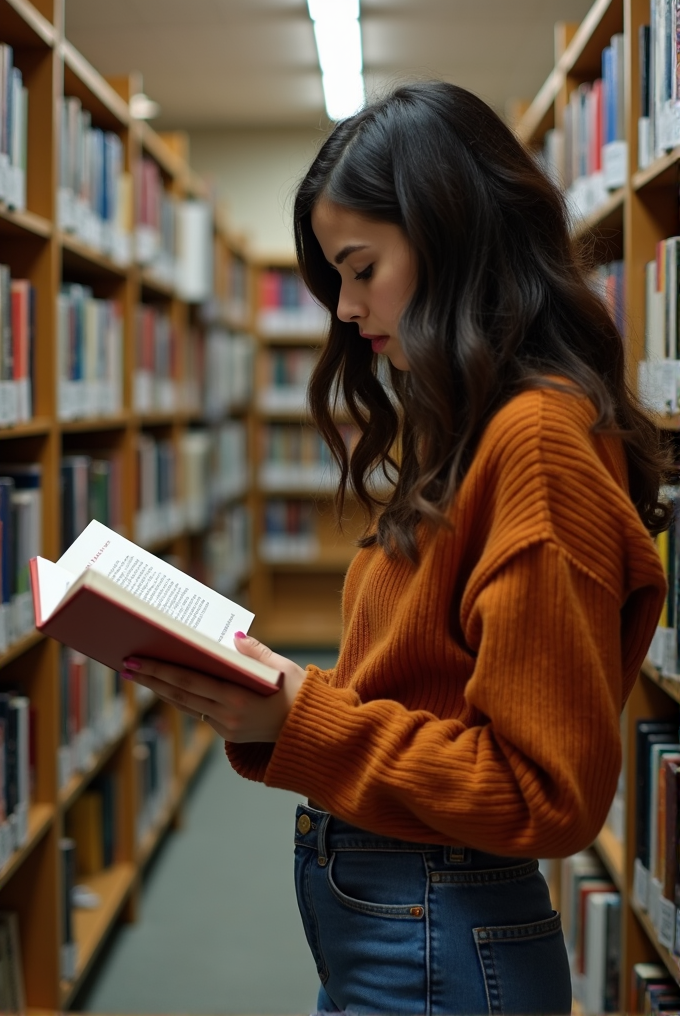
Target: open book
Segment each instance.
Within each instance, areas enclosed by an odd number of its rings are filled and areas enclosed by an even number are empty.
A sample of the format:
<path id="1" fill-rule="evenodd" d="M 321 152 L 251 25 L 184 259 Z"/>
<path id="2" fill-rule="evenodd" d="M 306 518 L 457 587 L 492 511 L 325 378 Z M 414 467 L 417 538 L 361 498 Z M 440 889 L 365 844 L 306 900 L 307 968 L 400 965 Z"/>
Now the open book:
<path id="1" fill-rule="evenodd" d="M 271 694 L 279 688 L 283 674 L 235 651 L 233 638 L 236 631 L 247 632 L 255 615 L 99 523 L 93 520 L 56 563 L 37 556 L 29 563 L 37 629 L 118 672 L 124 669 L 123 660 L 129 656 L 147 657 L 169 662 L 247 687 L 262 694 Z"/>

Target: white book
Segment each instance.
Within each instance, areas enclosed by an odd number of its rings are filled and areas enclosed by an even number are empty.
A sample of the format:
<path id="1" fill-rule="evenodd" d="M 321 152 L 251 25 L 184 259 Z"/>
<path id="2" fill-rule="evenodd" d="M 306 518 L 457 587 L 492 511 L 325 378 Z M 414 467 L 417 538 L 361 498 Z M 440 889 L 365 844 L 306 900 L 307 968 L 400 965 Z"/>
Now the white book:
<path id="1" fill-rule="evenodd" d="M 612 972 L 611 967 L 615 961 L 615 953 L 619 950 L 616 932 L 616 922 L 620 920 L 620 895 L 616 892 L 598 892 L 589 894 L 586 905 L 585 934 L 585 981 L 581 1002 L 586 1014 L 598 1014 L 608 1011 L 607 998 L 607 981 Z"/>

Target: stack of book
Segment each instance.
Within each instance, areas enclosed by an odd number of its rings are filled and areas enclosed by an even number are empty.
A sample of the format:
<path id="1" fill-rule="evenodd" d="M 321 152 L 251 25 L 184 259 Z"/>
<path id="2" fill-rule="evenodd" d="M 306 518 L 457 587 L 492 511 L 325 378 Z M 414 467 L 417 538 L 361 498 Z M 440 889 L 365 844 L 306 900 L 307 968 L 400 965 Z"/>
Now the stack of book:
<path id="1" fill-rule="evenodd" d="M 264 412 L 293 411 L 304 412 L 307 406 L 307 390 L 310 378 L 317 356 L 314 350 L 302 348 L 279 349 L 273 348 L 268 350 L 265 360 L 265 372 L 259 393 L 259 407 Z"/>
<path id="2" fill-rule="evenodd" d="M 658 941 L 668 949 L 680 956 L 680 938 L 677 927 L 677 907 L 680 903 L 680 877 L 678 828 L 680 789 L 680 734 L 677 721 L 651 720 L 641 719 L 636 722 L 635 772 L 636 776 L 636 830 L 634 880 L 634 897 L 640 909 L 647 912 Z"/>
<path id="3" fill-rule="evenodd" d="M 66 647 L 60 649 L 60 744 L 58 756 L 59 780 L 60 787 L 65 786 L 74 773 L 89 771 L 99 751 L 119 736 L 123 727 L 125 715 L 125 705 L 120 676 L 116 671 Z"/>
<path id="4" fill-rule="evenodd" d="M 253 342 L 249 336 L 232 334 L 224 328 L 210 327 L 205 337 L 204 368 L 203 373 L 204 385 L 203 408 L 208 419 L 219 419 L 228 413 L 246 406 L 252 394 L 253 382 Z"/>
<path id="5" fill-rule="evenodd" d="M 33 414 L 33 391 L 35 332 L 35 290 L 29 280 L 11 278 L 9 265 L 0 265 L 0 426 L 6 426 L 29 420 Z"/>
<path id="6" fill-rule="evenodd" d="M 117 793 L 117 780 L 115 772 L 108 770 L 96 777 L 68 810 L 65 821 L 67 835 L 75 841 L 75 857 L 76 875 L 82 877 L 96 874 L 115 863 L 117 852 L 117 830 L 116 815 Z"/>
<path id="7" fill-rule="evenodd" d="M 257 328 L 264 335 L 316 336 L 324 333 L 328 323 L 328 313 L 313 298 L 294 271 L 272 268 L 262 272 L 260 276 Z"/>
<path id="8" fill-rule="evenodd" d="M 629 1010 L 632 1013 L 652 1014 L 673 1011 L 680 1011 L 680 990 L 677 983 L 669 974 L 667 969 L 659 963 L 640 962 L 633 965 L 631 980 L 632 984 L 631 999 Z"/>
<path id="9" fill-rule="evenodd" d="M 135 521 L 135 541 L 143 545 L 169 539 L 180 534 L 184 527 L 184 513 L 179 481 L 178 458 L 177 450 L 170 438 L 157 440 L 144 432 L 137 437 L 137 503 Z"/>
<path id="10" fill-rule="evenodd" d="M 262 428 L 263 453 L 259 481 L 263 490 L 273 492 L 289 489 L 295 489 L 313 492 L 333 489 L 337 481 L 337 468 L 332 461 L 328 447 L 320 436 L 312 427 L 278 423 L 269 423 Z M 356 429 L 344 424 L 340 429 L 349 448 L 356 438 Z"/>
<path id="11" fill-rule="evenodd" d="M 21 466 L 13 464 L 0 466 L 0 576 L 2 591 L 0 610 L 0 652 L 4 651 L 14 642 L 33 629 L 34 619 L 29 573 L 29 560 L 42 552 L 42 467 L 39 463 Z"/>
<path id="12" fill-rule="evenodd" d="M 0 202 L 15 210 L 22 211 L 26 206 L 27 137 L 28 131 L 28 90 L 23 84 L 22 72 L 14 63 L 14 53 L 11 46 L 0 42 Z"/>
<path id="13" fill-rule="evenodd" d="M 315 509 L 312 501 L 299 499 L 272 499 L 265 501 L 264 530 L 259 545 L 260 558 L 269 563 L 277 563 L 312 560 L 318 556 L 320 547 L 315 524 Z"/>
<path id="14" fill-rule="evenodd" d="M 252 531 L 250 510 L 243 504 L 234 504 L 222 511 L 219 518 L 210 530 L 204 543 L 204 560 L 207 584 L 223 595 L 230 596 L 243 584 L 249 574 L 252 563 Z"/>
<path id="15" fill-rule="evenodd" d="M 64 97 L 60 102 L 60 142 L 58 216 L 60 229 L 73 233 L 84 243 L 98 251 L 112 257 L 118 264 L 127 265 L 131 259 L 131 234 L 132 180 L 124 170 L 124 152 L 122 140 L 116 133 L 92 126 L 92 116 L 76 97 Z"/>
<path id="16" fill-rule="evenodd" d="M 147 155 L 136 162 L 135 255 L 137 262 L 145 267 L 156 280 L 165 286 L 174 288 L 176 277 L 176 200 L 164 187 L 161 171 L 157 163 Z"/>
<path id="17" fill-rule="evenodd" d="M 134 753 L 137 775 L 138 805 L 137 822 L 137 840 L 140 845 L 146 834 L 150 832 L 158 822 L 171 797 L 174 781 L 174 757 L 173 742 L 170 730 L 162 715 L 159 713 L 150 715 L 143 726 L 136 731 L 136 742 Z"/>
<path id="18" fill-rule="evenodd" d="M 638 164 L 641 169 L 646 168 L 654 158 L 659 157 L 680 143 L 680 50 L 677 45 L 680 29 L 680 11 L 675 0 L 650 0 L 649 25 L 641 27 L 639 31 L 639 68 L 641 115 L 638 125 Z"/>
<path id="19" fill-rule="evenodd" d="M 566 188 L 569 205 L 576 219 L 589 215 L 607 200 L 609 192 L 624 185 L 627 172 L 627 144 L 625 134 L 623 65 L 624 39 L 623 34 L 616 34 L 602 53 L 602 77 L 593 82 L 584 82 L 571 92 L 565 112 L 563 133 L 558 129 L 548 131 L 544 140 L 543 163 L 549 175 L 559 184 Z"/>
<path id="20" fill-rule="evenodd" d="M 61 466 L 61 497 L 62 549 L 66 550 L 93 518 L 118 531 L 122 526 L 122 461 L 118 454 L 93 458 L 86 454 L 64 456 Z"/>
<path id="21" fill-rule="evenodd" d="M 563 927 L 572 976 L 573 997 L 584 1013 L 593 1014 L 619 1011 L 620 947 L 621 914 L 620 896 L 594 851 L 586 851 L 567 858 L 562 862 L 562 913 Z"/>
<path id="22" fill-rule="evenodd" d="M 150 305 L 140 304 L 136 312 L 136 359 L 134 377 L 134 408 L 139 412 L 171 412 L 178 408 L 177 371 L 177 354 L 178 338 L 168 312 Z"/>
<path id="23" fill-rule="evenodd" d="M 78 284 L 65 284 L 58 297 L 57 346 L 58 369 L 57 396 L 59 418 L 63 420 L 117 414 L 122 408 L 123 340 L 122 312 L 118 301 L 96 299 L 89 287 Z"/>
<path id="24" fill-rule="evenodd" d="M 23 845 L 28 839 L 28 817 L 30 798 L 30 779 L 31 756 L 30 731 L 32 725 L 30 721 L 30 702 L 27 697 L 11 691 L 0 694 L 0 869 L 7 862 L 12 853 Z"/>
<path id="25" fill-rule="evenodd" d="M 638 365 L 638 390 L 647 407 L 654 412 L 672 414 L 680 410 L 680 343 L 678 319 L 678 293 L 680 282 L 679 268 L 680 262 L 680 237 L 674 236 L 657 243 L 656 259 L 646 264 L 645 336 L 645 357 Z"/>

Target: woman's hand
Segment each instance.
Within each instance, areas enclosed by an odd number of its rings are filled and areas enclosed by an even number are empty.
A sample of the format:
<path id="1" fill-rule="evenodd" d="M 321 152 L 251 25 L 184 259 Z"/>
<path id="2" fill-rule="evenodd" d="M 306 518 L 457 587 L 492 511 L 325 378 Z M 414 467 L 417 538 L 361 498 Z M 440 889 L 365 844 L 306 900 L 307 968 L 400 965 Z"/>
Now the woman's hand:
<path id="1" fill-rule="evenodd" d="M 239 652 L 284 673 L 282 688 L 273 695 L 263 696 L 234 684 L 216 679 L 182 667 L 146 658 L 130 657 L 124 661 L 126 668 L 122 675 L 125 679 L 134 680 L 155 692 L 159 697 L 187 714 L 205 719 L 223 739 L 236 743 L 276 741 L 307 672 L 290 660 L 275 653 L 251 637 L 237 633 L 234 644 Z"/>

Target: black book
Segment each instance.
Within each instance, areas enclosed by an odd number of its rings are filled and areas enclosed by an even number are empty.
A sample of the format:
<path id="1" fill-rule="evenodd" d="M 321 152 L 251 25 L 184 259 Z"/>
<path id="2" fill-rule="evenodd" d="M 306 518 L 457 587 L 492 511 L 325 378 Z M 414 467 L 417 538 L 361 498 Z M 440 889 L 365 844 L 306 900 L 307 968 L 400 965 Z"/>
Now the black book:
<path id="1" fill-rule="evenodd" d="M 641 25 L 638 30 L 640 97 L 640 117 L 649 117 L 650 113 L 650 25 Z"/>
<path id="2" fill-rule="evenodd" d="M 649 778 L 650 749 L 652 745 L 678 739 L 678 721 L 661 721 L 641 720 L 636 723 L 636 856 L 647 870 L 649 867 Z"/>

